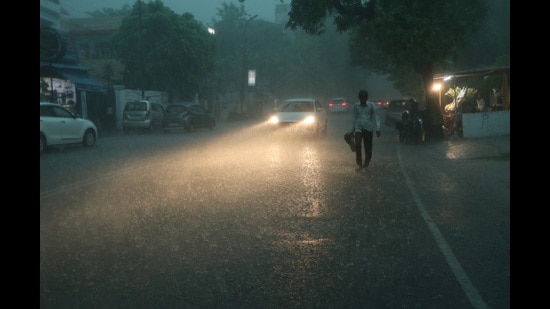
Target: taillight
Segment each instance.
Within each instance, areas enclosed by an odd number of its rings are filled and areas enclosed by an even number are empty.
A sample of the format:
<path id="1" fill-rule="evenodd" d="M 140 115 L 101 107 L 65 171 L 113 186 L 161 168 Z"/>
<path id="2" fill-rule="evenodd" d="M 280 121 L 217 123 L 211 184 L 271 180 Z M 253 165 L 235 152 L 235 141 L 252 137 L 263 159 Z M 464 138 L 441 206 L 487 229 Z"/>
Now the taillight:
<path id="1" fill-rule="evenodd" d="M 341 105 L 343 106 L 347 106 L 347 102 L 342 102 Z"/>
<path id="2" fill-rule="evenodd" d="M 332 101 L 331 103 L 330 101 L 328 104 L 329 107 L 332 107 L 333 105 Z"/>

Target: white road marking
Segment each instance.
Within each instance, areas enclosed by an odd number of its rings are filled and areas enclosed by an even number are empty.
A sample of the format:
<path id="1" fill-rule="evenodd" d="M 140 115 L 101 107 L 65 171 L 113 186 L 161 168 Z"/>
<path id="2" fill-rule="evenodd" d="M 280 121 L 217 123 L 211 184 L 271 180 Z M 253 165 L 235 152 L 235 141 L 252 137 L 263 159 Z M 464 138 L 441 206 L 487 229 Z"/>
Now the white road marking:
<path id="1" fill-rule="evenodd" d="M 486 304 L 481 296 L 458 261 L 444 237 L 426 210 L 415 188 L 414 184 L 407 173 L 402 160 L 400 149 L 402 147 L 398 147 L 397 152 L 397 156 L 401 171 L 404 176 L 406 183 L 410 190 L 418 210 L 433 236 L 436 242 L 447 262 L 470 302 L 474 308 L 483 309 L 488 308 Z"/>

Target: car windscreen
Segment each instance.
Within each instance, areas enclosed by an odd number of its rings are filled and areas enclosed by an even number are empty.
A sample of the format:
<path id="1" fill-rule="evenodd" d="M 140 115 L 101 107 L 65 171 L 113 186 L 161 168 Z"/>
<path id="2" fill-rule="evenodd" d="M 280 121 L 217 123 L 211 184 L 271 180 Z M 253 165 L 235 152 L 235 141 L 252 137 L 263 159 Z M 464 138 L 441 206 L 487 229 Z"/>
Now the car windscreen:
<path id="1" fill-rule="evenodd" d="M 128 102 L 125 107 L 125 111 L 146 111 L 147 109 L 147 104 L 144 102 Z"/>
<path id="2" fill-rule="evenodd" d="M 313 104 L 310 102 L 289 102 L 280 110 L 283 112 L 312 112 L 313 110 Z"/>

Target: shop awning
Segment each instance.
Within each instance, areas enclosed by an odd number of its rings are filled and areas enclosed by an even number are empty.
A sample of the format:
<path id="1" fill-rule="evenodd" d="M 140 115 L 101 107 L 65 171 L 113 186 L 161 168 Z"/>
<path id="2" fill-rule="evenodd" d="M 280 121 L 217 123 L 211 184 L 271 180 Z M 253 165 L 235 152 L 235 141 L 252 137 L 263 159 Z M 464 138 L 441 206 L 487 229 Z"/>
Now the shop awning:
<path id="1" fill-rule="evenodd" d="M 67 71 L 63 71 L 57 72 L 61 75 L 68 80 L 74 83 L 78 89 L 86 91 L 93 91 L 98 92 L 107 93 L 106 87 L 98 81 L 92 77 L 88 76 L 88 72 L 75 71 L 71 71 L 65 70 Z"/>
<path id="2" fill-rule="evenodd" d="M 433 79 L 438 80 L 443 79 L 447 77 L 454 78 L 461 78 L 481 76 L 494 75 L 498 75 L 504 73 L 509 74 L 510 67 L 501 67 L 497 68 L 492 68 L 480 69 L 464 71 L 449 72 L 443 73 L 438 73 L 434 74 Z"/>
<path id="3" fill-rule="evenodd" d="M 47 69 L 52 71 L 75 84 L 79 90 L 96 92 L 107 93 L 107 87 L 93 77 L 89 76 L 88 69 L 85 67 L 75 65 L 71 65 L 55 63 L 46 63 L 40 62 L 41 69 Z"/>

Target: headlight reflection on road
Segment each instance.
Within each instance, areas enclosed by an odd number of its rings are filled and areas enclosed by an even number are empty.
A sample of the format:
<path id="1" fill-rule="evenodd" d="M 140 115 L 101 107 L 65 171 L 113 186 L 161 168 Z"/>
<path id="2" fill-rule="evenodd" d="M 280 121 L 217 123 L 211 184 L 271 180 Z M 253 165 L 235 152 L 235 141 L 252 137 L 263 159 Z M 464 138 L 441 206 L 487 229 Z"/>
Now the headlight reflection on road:
<path id="1" fill-rule="evenodd" d="M 302 173 L 300 173 L 302 182 L 305 187 L 305 203 L 302 208 L 303 216 L 308 217 L 317 217 L 321 215 L 321 210 L 320 212 L 321 204 L 320 195 L 322 191 L 322 186 L 320 174 L 321 165 L 319 156 L 316 149 L 308 145 L 303 150 L 300 156 Z"/>

